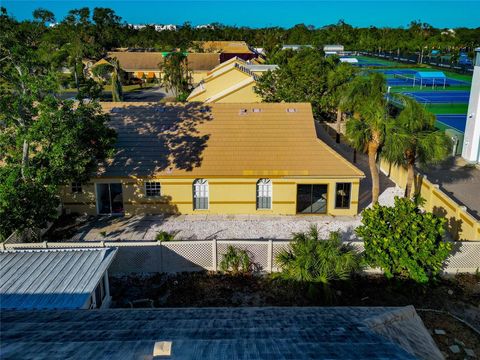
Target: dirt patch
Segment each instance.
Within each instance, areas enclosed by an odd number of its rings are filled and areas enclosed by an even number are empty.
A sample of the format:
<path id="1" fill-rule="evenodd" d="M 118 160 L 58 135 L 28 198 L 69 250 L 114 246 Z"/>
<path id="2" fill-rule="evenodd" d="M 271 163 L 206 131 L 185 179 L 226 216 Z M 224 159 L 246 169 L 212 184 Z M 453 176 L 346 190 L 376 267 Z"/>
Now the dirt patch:
<path id="1" fill-rule="evenodd" d="M 425 325 L 430 332 L 437 345 L 444 355 L 446 359 L 464 359 L 473 358 L 471 351 L 475 354 L 476 358 L 480 357 L 480 335 L 466 325 L 454 318 L 450 315 L 436 312 L 417 311 L 419 315 L 422 319 Z M 452 352 L 452 349 L 459 352 L 456 353 Z"/>

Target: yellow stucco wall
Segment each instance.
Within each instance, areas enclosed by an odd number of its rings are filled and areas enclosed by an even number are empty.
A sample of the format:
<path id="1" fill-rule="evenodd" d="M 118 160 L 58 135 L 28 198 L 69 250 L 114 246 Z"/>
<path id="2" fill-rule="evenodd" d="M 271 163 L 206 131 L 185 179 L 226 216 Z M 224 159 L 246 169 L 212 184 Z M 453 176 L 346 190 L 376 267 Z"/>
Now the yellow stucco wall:
<path id="1" fill-rule="evenodd" d="M 191 72 L 192 78 L 192 83 L 194 84 L 198 84 L 198 83 L 206 78 L 208 74 L 208 71 L 204 70 L 206 71 L 193 71 Z"/>
<path id="2" fill-rule="evenodd" d="M 149 75 L 153 74 L 157 79 L 162 79 L 162 72 L 160 71 L 135 71 L 137 72 L 133 72 L 133 77 L 134 76 L 141 79 L 144 73 L 147 78 L 153 77 Z M 206 70 L 204 71 L 192 71 L 191 74 L 192 78 L 192 82 L 194 85 L 199 83 L 201 81 L 208 75 L 208 71 Z"/>
<path id="3" fill-rule="evenodd" d="M 480 222 L 478 221 L 451 198 L 440 189 L 438 185 L 432 183 L 427 179 L 421 175 L 417 175 L 414 184 L 415 193 L 419 194 L 425 201 L 423 205 L 424 209 L 447 219 L 446 229 L 452 236 L 454 240 L 480 240 Z M 382 159 L 380 163 L 381 169 L 400 187 L 405 188 L 407 176 L 407 170 L 403 167 L 393 165 Z"/>
<path id="4" fill-rule="evenodd" d="M 256 103 L 262 101 L 261 97 L 255 93 L 254 89 L 255 83 L 252 83 L 248 85 L 215 101 L 215 102 L 220 103 Z"/>
<path id="5" fill-rule="evenodd" d="M 359 179 L 296 179 L 272 178 L 272 210 L 256 210 L 256 183 L 259 178 L 207 178 L 209 185 L 209 210 L 193 210 L 193 179 L 184 178 L 172 179 L 150 179 L 121 178 L 116 179 L 94 179 L 91 183 L 83 185 L 81 194 L 72 194 L 69 187 L 63 187 L 60 195 L 65 209 L 78 213 L 97 214 L 95 188 L 95 183 L 122 183 L 123 199 L 126 215 L 148 213 L 146 214 L 163 213 L 196 214 L 267 214 L 290 215 L 296 214 L 297 184 L 328 184 L 328 215 L 348 216 L 357 214 L 359 190 Z M 335 209 L 335 182 L 352 182 L 351 203 L 349 209 Z M 144 180 L 161 182 L 161 196 L 155 199 L 144 196 Z"/>

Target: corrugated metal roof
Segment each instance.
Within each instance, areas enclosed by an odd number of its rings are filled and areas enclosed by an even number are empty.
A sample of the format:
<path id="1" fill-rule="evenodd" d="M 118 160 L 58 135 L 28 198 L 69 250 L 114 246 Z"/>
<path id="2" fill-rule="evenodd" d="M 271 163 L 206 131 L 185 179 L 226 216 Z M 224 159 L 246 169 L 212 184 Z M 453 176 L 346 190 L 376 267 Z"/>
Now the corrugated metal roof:
<path id="1" fill-rule="evenodd" d="M 24 250 L 4 251 L 0 252 L 0 309 L 79 309 L 84 305 L 114 258 L 116 252 L 116 248 L 105 248 L 103 249 L 66 249 Z"/>
<path id="2" fill-rule="evenodd" d="M 118 133 L 116 156 L 106 164 L 99 167 L 99 176 L 117 176 L 198 177 L 224 176 L 229 177 L 296 177 L 300 176 L 321 177 L 363 177 L 363 173 L 331 148 L 317 138 L 311 106 L 307 103 L 220 103 L 210 104 L 190 103 L 186 104 L 132 103 L 103 103 L 104 110 L 111 113 L 111 125 Z"/>

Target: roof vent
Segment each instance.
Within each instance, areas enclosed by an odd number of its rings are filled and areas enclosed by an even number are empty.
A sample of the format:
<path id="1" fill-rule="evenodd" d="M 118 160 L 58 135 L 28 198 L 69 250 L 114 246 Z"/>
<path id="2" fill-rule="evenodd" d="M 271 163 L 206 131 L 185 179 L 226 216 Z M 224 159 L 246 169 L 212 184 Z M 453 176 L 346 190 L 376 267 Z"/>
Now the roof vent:
<path id="1" fill-rule="evenodd" d="M 156 341 L 154 347 L 153 352 L 153 356 L 171 356 L 171 352 L 172 342 L 170 341 Z"/>
<path id="2" fill-rule="evenodd" d="M 288 113 L 293 113 L 297 112 L 297 109 L 295 108 L 287 108 L 286 111 Z"/>
<path id="3" fill-rule="evenodd" d="M 254 113 L 260 113 L 262 110 L 263 109 L 257 108 L 253 108 L 252 111 Z"/>
<path id="4" fill-rule="evenodd" d="M 249 112 L 248 111 L 246 108 L 242 108 L 241 110 L 240 108 L 239 115 L 245 115 Z"/>

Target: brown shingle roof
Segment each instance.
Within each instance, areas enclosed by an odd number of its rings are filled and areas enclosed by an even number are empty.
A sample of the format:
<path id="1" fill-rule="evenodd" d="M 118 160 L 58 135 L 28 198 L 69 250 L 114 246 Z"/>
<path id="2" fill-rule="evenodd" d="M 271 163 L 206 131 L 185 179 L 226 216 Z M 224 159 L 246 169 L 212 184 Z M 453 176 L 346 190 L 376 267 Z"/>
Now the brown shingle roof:
<path id="1" fill-rule="evenodd" d="M 111 125 L 118 131 L 117 154 L 106 167 L 101 166 L 99 175 L 108 176 L 147 176 L 180 177 L 188 176 L 203 177 L 251 177 L 255 176 L 284 177 L 312 176 L 317 177 L 362 177 L 363 173 L 328 146 L 317 138 L 310 104 L 300 103 L 217 104 L 205 105 L 196 103 L 182 104 L 134 103 L 102 103 L 104 110 L 111 113 Z M 246 113 L 242 114 L 242 109 L 246 109 Z M 287 109 L 296 109 L 288 113 Z M 260 112 L 253 112 L 254 107 Z"/>
<path id="2" fill-rule="evenodd" d="M 229 54 L 229 53 L 236 54 L 252 54 L 253 52 L 249 47 L 245 41 L 195 41 L 194 43 L 199 46 L 205 51 L 210 52 L 215 52 Z"/>
<path id="3" fill-rule="evenodd" d="M 209 71 L 211 70 L 220 64 L 220 55 L 215 53 L 190 53 L 187 55 L 188 65 L 189 69 L 196 71 Z"/>
<path id="4" fill-rule="evenodd" d="M 114 57 L 118 59 L 122 69 L 128 72 L 135 71 L 159 71 L 159 64 L 163 63 L 163 52 L 109 52 L 108 57 Z M 212 69 L 220 63 L 220 58 L 219 54 L 211 53 L 189 53 L 187 57 L 189 69 L 195 71 L 207 71 Z"/>
<path id="5" fill-rule="evenodd" d="M 163 62 L 163 56 L 161 52 L 109 52 L 107 57 L 113 58 L 117 58 L 119 62 L 122 69 L 126 71 L 159 71 L 159 64 Z"/>

